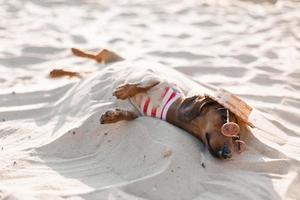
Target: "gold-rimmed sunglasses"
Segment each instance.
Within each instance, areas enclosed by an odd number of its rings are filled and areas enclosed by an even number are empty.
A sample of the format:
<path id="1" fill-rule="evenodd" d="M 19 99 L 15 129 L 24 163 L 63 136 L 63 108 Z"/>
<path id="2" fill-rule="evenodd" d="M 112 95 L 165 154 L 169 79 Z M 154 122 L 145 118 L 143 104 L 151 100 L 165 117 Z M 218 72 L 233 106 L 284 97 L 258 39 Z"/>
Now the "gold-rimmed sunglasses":
<path id="1" fill-rule="evenodd" d="M 229 137 L 230 137 L 233 139 L 234 147 L 235 152 L 240 153 L 241 153 L 246 150 L 246 145 L 244 141 L 240 140 L 240 128 L 238 124 L 234 122 L 230 122 L 230 114 L 228 109 L 226 109 L 226 123 L 223 124 L 221 128 L 221 132 L 224 136 Z"/>

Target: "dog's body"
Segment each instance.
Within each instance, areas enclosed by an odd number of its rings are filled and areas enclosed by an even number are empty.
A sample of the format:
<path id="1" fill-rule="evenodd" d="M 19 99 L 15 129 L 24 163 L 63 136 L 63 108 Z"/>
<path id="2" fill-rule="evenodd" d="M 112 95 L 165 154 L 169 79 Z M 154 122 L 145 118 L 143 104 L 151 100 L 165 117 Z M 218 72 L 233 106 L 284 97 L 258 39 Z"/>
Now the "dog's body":
<path id="1" fill-rule="evenodd" d="M 148 69 L 138 68 L 136 65 L 122 74 L 123 78 L 120 79 L 120 83 L 116 88 L 113 94 L 117 99 L 128 103 L 131 107 L 123 108 L 118 108 L 105 112 L 101 117 L 100 121 L 102 124 L 115 123 L 122 120 L 130 121 L 140 116 L 150 116 L 165 120 L 170 123 L 183 129 L 192 134 L 206 144 L 212 155 L 219 158 L 231 158 L 233 150 L 233 142 L 232 138 L 224 136 L 221 132 L 221 127 L 226 121 L 226 109 L 215 101 L 203 95 L 190 95 L 192 88 L 188 88 L 184 83 L 187 79 L 186 77 L 177 72 L 178 77 L 171 80 L 167 73 L 163 73 L 163 69 L 155 68 Z M 237 118 L 231 113 L 230 120 L 239 123 Z M 87 53 L 77 50 L 82 54 Z M 197 84 L 193 83 L 196 88 Z M 116 79 L 121 78 L 116 76 Z"/>

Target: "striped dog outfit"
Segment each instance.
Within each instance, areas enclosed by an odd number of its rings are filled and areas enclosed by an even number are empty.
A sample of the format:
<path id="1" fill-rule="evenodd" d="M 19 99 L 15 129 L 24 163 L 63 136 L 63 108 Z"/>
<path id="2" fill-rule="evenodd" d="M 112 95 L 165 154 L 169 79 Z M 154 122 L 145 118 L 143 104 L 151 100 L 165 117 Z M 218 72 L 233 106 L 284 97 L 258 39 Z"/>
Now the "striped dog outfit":
<path id="1" fill-rule="evenodd" d="M 133 97 L 130 98 L 130 100 L 140 112 L 142 115 L 147 116 L 155 117 L 164 120 L 166 120 L 167 113 L 170 107 L 176 100 L 182 96 L 183 96 L 183 92 L 174 84 L 166 84 L 163 88 L 158 91 L 160 93 L 153 95 L 151 95 L 151 89 L 147 92 L 138 94 Z M 160 87 L 156 87 L 155 92 L 157 92 L 157 88 L 162 88 Z M 155 96 L 156 98 L 152 97 Z"/>

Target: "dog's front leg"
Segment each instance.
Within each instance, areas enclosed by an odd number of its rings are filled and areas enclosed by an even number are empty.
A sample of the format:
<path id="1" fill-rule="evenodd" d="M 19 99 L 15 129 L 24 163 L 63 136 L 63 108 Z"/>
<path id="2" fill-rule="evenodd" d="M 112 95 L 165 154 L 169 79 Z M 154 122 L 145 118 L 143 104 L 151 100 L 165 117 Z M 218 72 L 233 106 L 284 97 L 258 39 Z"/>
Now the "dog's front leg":
<path id="1" fill-rule="evenodd" d="M 114 92 L 113 91 L 113 96 L 116 96 L 116 98 L 121 99 L 123 100 L 134 96 L 140 93 L 142 93 L 146 92 L 153 87 L 159 84 L 160 82 L 160 80 L 152 78 L 150 79 L 145 79 L 138 83 L 129 84 L 125 84 L 118 86 Z"/>
<path id="2" fill-rule="evenodd" d="M 109 110 L 107 111 L 103 114 L 102 115 L 100 119 L 100 123 L 103 124 L 114 123 L 123 120 L 129 121 L 134 119 L 138 117 L 137 114 L 131 111 L 129 111 L 118 109 L 112 109 L 114 110 Z"/>

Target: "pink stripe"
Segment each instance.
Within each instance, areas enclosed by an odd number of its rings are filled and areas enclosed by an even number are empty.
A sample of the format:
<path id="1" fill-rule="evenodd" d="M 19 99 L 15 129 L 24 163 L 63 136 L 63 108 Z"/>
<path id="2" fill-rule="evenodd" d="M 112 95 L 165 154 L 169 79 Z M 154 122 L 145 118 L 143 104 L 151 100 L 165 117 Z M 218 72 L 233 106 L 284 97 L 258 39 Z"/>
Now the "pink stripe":
<path id="1" fill-rule="evenodd" d="M 161 120 L 164 112 L 164 110 L 169 101 L 177 95 L 175 94 L 177 93 L 173 92 L 165 104 L 161 112 L 161 118 L 160 116 Z"/>
<path id="2" fill-rule="evenodd" d="M 148 108 L 150 102 L 150 98 L 148 98 L 145 103 L 144 106 L 143 111 L 146 116 Z"/>
<path id="3" fill-rule="evenodd" d="M 156 116 L 157 108 L 152 108 L 151 115 L 153 117 L 155 117 Z"/>

